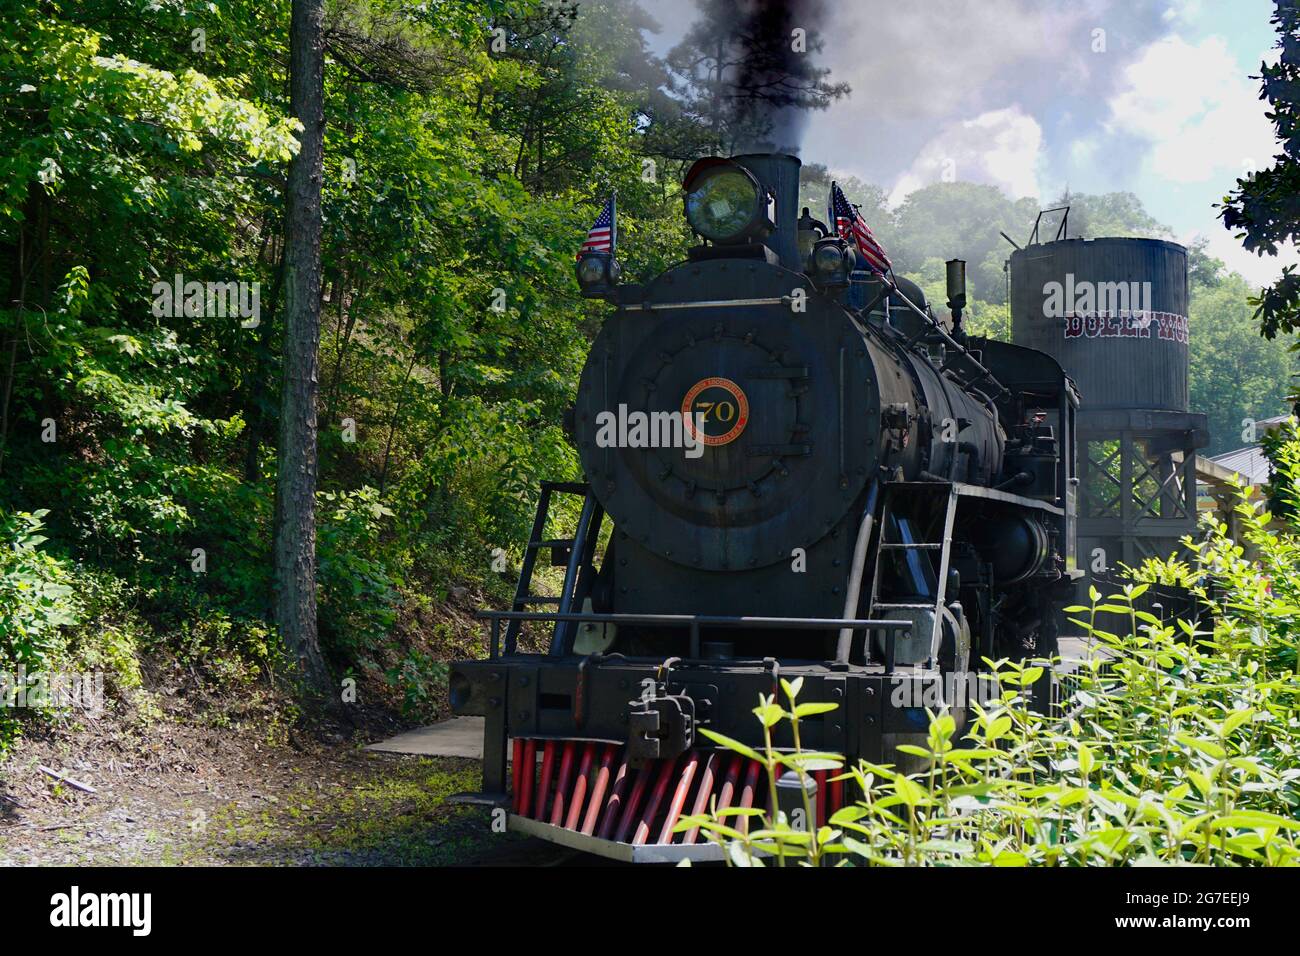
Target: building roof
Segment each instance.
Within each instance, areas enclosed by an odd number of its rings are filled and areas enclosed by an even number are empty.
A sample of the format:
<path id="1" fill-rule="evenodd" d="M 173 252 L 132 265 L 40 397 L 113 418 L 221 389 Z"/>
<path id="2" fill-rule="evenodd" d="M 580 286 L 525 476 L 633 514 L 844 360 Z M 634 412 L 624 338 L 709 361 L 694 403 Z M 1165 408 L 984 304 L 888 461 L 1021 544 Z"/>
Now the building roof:
<path id="1" fill-rule="evenodd" d="M 1267 482 L 1270 476 L 1270 463 L 1259 445 L 1246 447 L 1215 456 L 1211 456 L 1211 460 L 1239 474 L 1243 480 L 1252 485 L 1261 485 Z"/>
<path id="2" fill-rule="evenodd" d="M 1268 482 L 1271 476 L 1271 465 L 1260 445 L 1256 444 L 1210 457 L 1209 461 L 1238 474 L 1248 484 L 1259 486 Z M 1274 431 L 1291 417 L 1290 415 L 1279 415 L 1256 421 L 1255 425 L 1259 432 L 1267 434 Z"/>

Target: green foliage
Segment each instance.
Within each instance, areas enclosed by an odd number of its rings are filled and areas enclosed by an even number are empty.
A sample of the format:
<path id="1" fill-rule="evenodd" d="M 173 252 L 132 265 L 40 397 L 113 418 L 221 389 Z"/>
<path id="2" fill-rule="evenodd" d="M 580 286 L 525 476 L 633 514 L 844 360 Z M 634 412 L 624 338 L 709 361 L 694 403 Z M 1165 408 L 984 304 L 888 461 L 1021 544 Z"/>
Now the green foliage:
<path id="1" fill-rule="evenodd" d="M 0 27 L 0 79 L 12 94 L 0 116 L 0 247 L 21 266 L 1 273 L 0 388 L 7 400 L 0 457 L 0 497 L 5 513 L 49 509 L 49 535 L 105 589 L 128 592 L 134 615 L 104 614 L 106 642 L 79 644 L 90 659 L 113 659 L 127 686 L 141 627 L 170 635 L 171 649 L 220 681 L 267 669 L 261 642 L 269 611 L 281 293 L 282 177 L 295 144 L 286 97 L 288 0 L 195 5 L 113 0 L 20 0 Z M 385 0 L 349 0 L 329 5 L 327 101 L 318 581 L 322 638 L 335 665 L 367 662 L 389 634 L 408 592 L 445 591 L 450 580 L 502 587 L 488 567 L 493 549 L 516 550 L 525 538 L 539 479 L 573 477 L 576 459 L 559 426 L 601 310 L 572 289 L 573 250 L 607 192 L 619 190 L 621 250 L 631 275 L 659 272 L 678 255 L 685 234 L 672 175 L 643 178 L 646 104 L 630 72 L 651 61 L 639 29 L 646 15 L 622 3 L 559 14 L 535 3 L 402 4 Z M 230 315 L 157 315 L 154 286 L 178 276 L 197 281 L 259 283 L 262 316 L 251 328 Z M 41 602 L 20 608 L 23 649 L 54 641 L 61 626 Z M 434 673 L 414 658 L 403 679 L 417 707 L 416 677 Z M 486 42 L 496 21 L 507 27 L 507 49 L 494 54 Z"/>
<path id="2" fill-rule="evenodd" d="M 1282 342 L 1261 338 L 1255 325 L 1250 303 L 1251 289 L 1243 278 L 1233 274 L 1219 277 L 1212 285 L 1193 284 L 1189 322 L 1191 328 L 1189 386 L 1190 408 L 1208 414 L 1211 444 L 1202 454 L 1216 454 L 1242 447 L 1243 419 L 1261 420 L 1287 412 L 1286 400 L 1298 367 L 1296 357 Z"/>
<path id="3" fill-rule="evenodd" d="M 1187 588 L 1198 585 L 1199 572 L 1190 564 L 1175 557 L 1167 559 L 1147 558 L 1138 568 L 1129 568 L 1121 564 L 1122 569 L 1131 580 L 1138 583 L 1145 583 Z"/>
<path id="4" fill-rule="evenodd" d="M 1047 716 L 1028 709 L 1027 690 L 1043 671 L 1039 665 L 998 664 L 999 698 L 987 708 L 974 703 L 974 719 L 963 736 L 948 712 L 932 714 L 927 741 L 899 748 L 923 768 L 915 772 L 864 762 L 839 774 L 859 796 L 815 830 L 797 830 L 784 816 L 765 818 L 746 835 L 723 815 L 684 818 L 679 828 L 697 825 L 727 848 L 727 858 L 738 866 L 771 863 L 954 866 L 1211 864 L 1289 866 L 1300 864 L 1300 802 L 1293 783 L 1300 774 L 1300 697 L 1296 652 L 1300 637 L 1300 525 L 1292 517 L 1284 526 L 1243 492 L 1237 507 L 1245 545 L 1230 540 L 1223 524 L 1209 524 L 1203 541 L 1187 540 L 1196 569 L 1150 566 L 1142 576 L 1189 582 L 1204 601 L 1211 583 L 1219 589 L 1218 616 L 1208 633 L 1183 622 L 1168 626 L 1133 604 L 1149 585 L 1133 584 L 1105 598 L 1093 588 L 1091 605 L 1069 608 L 1077 625 L 1105 645 L 1106 654 L 1088 659 L 1078 676 L 1068 716 Z M 712 739 L 765 764 L 771 777 L 787 769 L 805 775 L 839 759 L 798 749 L 798 721 L 830 705 L 797 704 L 799 684 L 782 682 L 788 705 L 766 696 L 755 710 L 768 741 L 761 754 L 705 730 Z M 1284 495 L 1292 505 L 1300 502 L 1300 436 L 1293 419 L 1277 460 Z M 795 753 L 779 753 L 771 748 L 771 727 L 784 720 L 795 730 Z M 1111 633 L 1094 626 L 1098 611 L 1125 615 L 1131 624 L 1126 634 Z"/>
<path id="5" fill-rule="evenodd" d="M 40 548 L 47 539 L 41 532 L 46 511 L 9 513 L 0 510 L 0 669 L 11 670 L 21 665 L 31 670 L 40 670 L 47 658 L 62 647 L 60 629 L 75 624 L 80 615 L 66 565 Z"/>
<path id="6" fill-rule="evenodd" d="M 431 719 L 439 715 L 435 706 L 439 690 L 445 684 L 449 670 L 446 662 L 437 660 L 428 654 L 413 648 L 397 665 L 386 672 L 386 679 L 401 693 L 401 709 L 404 716 L 414 719 Z"/>
<path id="7" fill-rule="evenodd" d="M 45 671 L 58 661 L 64 649 L 66 638 L 65 630 L 80 621 L 83 608 L 74 593 L 71 574 L 66 564 L 42 549 L 47 539 L 41 533 L 45 511 L 9 513 L 0 508 L 0 670 L 12 680 L 20 667 L 29 672 Z M 0 706 L 0 753 L 18 732 L 18 723 L 13 711 Z"/>
<path id="8" fill-rule="evenodd" d="M 149 628 L 131 608 L 135 593 L 121 580 L 103 572 L 96 572 L 83 567 L 77 569 L 73 581 L 80 612 L 78 621 L 66 632 L 66 643 L 60 664 L 75 672 L 104 672 L 106 688 L 120 696 L 138 690 L 143 682 L 139 652 L 152 638 Z"/>
<path id="9" fill-rule="evenodd" d="M 378 542 L 383 520 L 394 513 L 379 501 L 376 489 L 364 487 L 356 491 L 344 493 L 323 492 L 318 496 L 321 520 L 317 540 L 320 626 L 323 646 L 344 661 L 367 657 L 387 634 L 394 621 L 398 582 L 388 570 Z"/>
<path id="10" fill-rule="evenodd" d="M 196 615 L 183 621 L 171 645 L 179 662 L 188 667 L 202 669 L 211 684 L 223 690 L 245 693 L 261 678 L 278 669 L 282 662 L 282 650 L 272 630 L 259 621 L 234 619 L 222 609 L 214 608 L 202 616 Z"/>
<path id="11" fill-rule="evenodd" d="M 1235 230 L 1247 250 L 1260 254 L 1275 255 L 1281 247 L 1293 247 L 1300 238 L 1300 217 L 1293 198 L 1300 190 L 1300 95 L 1296 92 L 1300 76 L 1300 4 L 1294 0 L 1275 0 L 1275 10 L 1271 20 L 1277 29 L 1279 54 L 1274 62 L 1261 64 L 1261 92 L 1269 104 L 1268 116 L 1276 131 L 1279 146 L 1272 165 L 1236 181 L 1236 189 L 1225 199 L 1221 212 L 1225 227 Z M 1279 334 L 1300 330 L 1300 276 L 1293 266 L 1284 267 L 1282 276 L 1253 300 L 1262 334 L 1271 339 Z"/>
<path id="12" fill-rule="evenodd" d="M 1152 217 L 1145 209 L 1140 199 L 1131 192 L 1118 192 L 1099 195 L 1078 194 L 1067 190 L 1050 206 L 1070 206 L 1065 233 L 1066 238 L 1092 238 L 1104 236 L 1126 236 L 1149 237 L 1168 235 L 1171 231 Z M 1059 214 L 1044 217 L 1040 238 L 1044 240 L 1051 238 L 1046 234 L 1050 228 L 1052 237 L 1059 223 Z"/>
<path id="13" fill-rule="evenodd" d="M 1002 268 L 1012 248 L 999 234 L 1000 229 L 1018 239 L 1033 222 L 1038 209 L 1033 199 L 1010 199 L 995 186 L 960 182 L 933 184 L 911 192 L 897 209 L 896 245 L 886 247 L 900 272 L 919 271 L 927 258 L 967 260 L 968 297 L 994 303 L 1006 302 L 1006 276 Z M 935 301 L 936 309 L 946 298 L 946 294 Z"/>

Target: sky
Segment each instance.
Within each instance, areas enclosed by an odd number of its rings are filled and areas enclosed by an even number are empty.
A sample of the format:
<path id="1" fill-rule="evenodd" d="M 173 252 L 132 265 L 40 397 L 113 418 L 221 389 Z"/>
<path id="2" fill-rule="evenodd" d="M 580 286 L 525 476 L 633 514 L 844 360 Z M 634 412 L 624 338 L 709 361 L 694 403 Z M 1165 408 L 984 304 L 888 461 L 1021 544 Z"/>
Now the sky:
<path id="1" fill-rule="evenodd" d="M 1295 251 L 1273 258 L 1250 255 L 1220 222 L 1215 207 L 1243 174 L 1269 164 L 1276 145 L 1256 79 L 1262 60 L 1275 57 L 1270 0 L 827 0 L 822 63 L 854 90 L 849 97 L 810 117 L 800 155 L 885 188 L 895 204 L 915 188 L 948 178 L 998 185 L 1015 198 L 1030 196 L 1047 205 L 1065 189 L 1086 193 L 1132 191 L 1179 242 L 1208 237 L 1210 253 L 1257 285 L 1273 281 L 1283 265 L 1300 261 Z M 694 0 L 641 0 L 662 27 L 647 40 L 656 53 L 667 51 L 695 16 Z"/>

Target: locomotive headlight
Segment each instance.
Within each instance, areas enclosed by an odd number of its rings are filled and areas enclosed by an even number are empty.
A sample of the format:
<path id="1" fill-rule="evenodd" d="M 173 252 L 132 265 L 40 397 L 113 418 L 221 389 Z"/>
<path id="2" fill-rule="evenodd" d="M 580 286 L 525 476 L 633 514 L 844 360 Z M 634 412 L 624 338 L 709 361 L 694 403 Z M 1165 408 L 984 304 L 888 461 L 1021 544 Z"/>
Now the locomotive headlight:
<path id="1" fill-rule="evenodd" d="M 764 236 L 772 229 L 773 225 L 768 215 L 768 199 L 766 191 L 750 171 L 732 161 L 712 159 L 699 161 L 689 172 L 684 185 L 686 217 L 693 230 L 705 239 L 720 243 L 733 243 Z"/>
<path id="2" fill-rule="evenodd" d="M 576 265 L 576 274 L 583 296 L 596 298 L 613 296 L 621 275 L 621 265 L 613 256 L 606 252 L 585 252 L 578 258 Z"/>
<path id="3" fill-rule="evenodd" d="M 811 256 L 811 269 L 817 281 L 824 285 L 837 285 L 846 283 L 853 266 L 853 255 L 846 242 L 841 239 L 832 237 L 820 240 L 815 244 Z"/>

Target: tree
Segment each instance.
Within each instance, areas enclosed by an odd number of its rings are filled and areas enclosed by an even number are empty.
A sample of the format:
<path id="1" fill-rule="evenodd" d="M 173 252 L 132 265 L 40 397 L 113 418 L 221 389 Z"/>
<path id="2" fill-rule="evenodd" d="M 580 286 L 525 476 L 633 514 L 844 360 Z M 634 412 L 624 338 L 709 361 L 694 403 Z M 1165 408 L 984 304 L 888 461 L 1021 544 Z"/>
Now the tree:
<path id="1" fill-rule="evenodd" d="M 1297 363 L 1281 342 L 1264 340 L 1255 330 L 1249 300 L 1252 289 L 1242 277 L 1234 273 L 1223 276 L 1211 286 L 1193 282 L 1190 310 L 1190 356 L 1189 389 L 1191 409 L 1207 413 L 1211 442 L 1203 454 L 1218 454 L 1247 444 L 1242 438 L 1243 418 L 1259 420 L 1288 412 L 1286 397 Z"/>
<path id="2" fill-rule="evenodd" d="M 867 183 L 850 174 L 832 172 L 823 164 L 805 161 L 801 170 L 799 207 L 808 207 L 812 216 L 820 220 L 827 219 L 827 205 L 831 182 L 837 182 L 851 204 L 855 205 L 878 239 L 892 256 L 896 225 L 893 212 L 889 209 L 887 193 L 879 186 Z"/>
<path id="3" fill-rule="evenodd" d="M 1012 200 L 996 186 L 964 182 L 941 182 L 928 185 L 910 193 L 896 211 L 897 226 L 893 245 L 885 245 L 898 271 L 918 272 L 928 258 L 961 258 L 967 261 L 970 296 L 992 303 L 1004 302 L 1006 298 L 1006 277 L 1002 266 L 1012 249 L 998 233 L 1004 231 L 1013 236 L 1027 228 L 1037 211 L 1036 201 L 1029 199 Z"/>
<path id="4" fill-rule="evenodd" d="M 1170 231 L 1147 212 L 1138 197 L 1129 191 L 1092 195 L 1072 192 L 1068 190 L 1051 203 L 1052 207 L 1069 206 L 1066 238 L 1129 237 L 1158 237 L 1171 235 Z M 1045 240 L 1052 237 L 1045 234 L 1050 230 L 1053 237 L 1060 220 L 1053 216 L 1044 218 L 1040 238 Z"/>
<path id="5" fill-rule="evenodd" d="M 329 700 L 330 677 L 320 649 L 317 631 L 315 498 L 317 481 L 317 432 L 318 356 L 321 298 L 321 204 L 324 134 L 324 73 L 323 0 L 292 0 L 290 30 L 290 114 L 301 123 L 300 148 L 290 166 L 288 178 L 285 253 L 285 315 L 275 538 L 275 617 L 287 649 L 299 665 L 309 690 Z"/>
<path id="6" fill-rule="evenodd" d="M 1296 0 L 1275 0 L 1275 11 L 1270 21 L 1276 25 L 1281 53 L 1275 65 L 1261 64 L 1261 99 L 1267 99 L 1271 108 L 1268 114 L 1279 138 L 1281 152 L 1273 157 L 1273 165 L 1237 181 L 1237 189 L 1224 200 L 1220 214 L 1226 228 L 1237 230 L 1245 248 L 1260 255 L 1276 255 L 1281 246 L 1294 246 L 1300 238 L 1300 2 Z M 1293 266 L 1286 266 L 1280 278 L 1251 300 L 1262 335 L 1269 337 L 1300 330 L 1300 277 Z"/>

